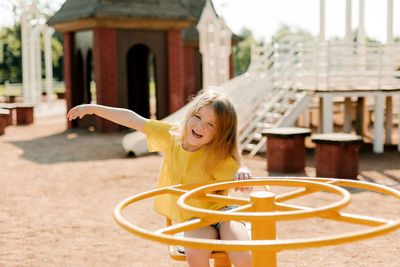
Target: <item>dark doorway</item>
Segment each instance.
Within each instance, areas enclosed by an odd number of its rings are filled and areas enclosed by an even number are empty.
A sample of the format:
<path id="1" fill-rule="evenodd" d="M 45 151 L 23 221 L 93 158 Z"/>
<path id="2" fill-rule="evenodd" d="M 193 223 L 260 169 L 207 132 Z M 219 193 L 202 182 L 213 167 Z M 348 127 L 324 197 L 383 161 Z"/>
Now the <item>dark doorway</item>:
<path id="1" fill-rule="evenodd" d="M 96 89 L 91 87 L 92 83 L 94 80 L 94 66 L 92 52 L 91 50 L 88 50 L 86 58 L 86 67 L 85 94 L 85 102 L 88 103 L 92 103 L 92 100 L 96 100 L 97 99 L 92 99 L 92 96 L 95 95 L 93 91 Z"/>
<path id="2" fill-rule="evenodd" d="M 71 101 L 72 106 L 75 106 L 84 103 L 84 80 L 83 69 L 84 71 L 83 62 L 83 58 L 80 50 L 78 50 L 75 54 L 73 60 L 72 84 L 72 90 Z M 79 120 L 76 120 L 72 121 L 72 127 L 81 126 L 81 124 Z"/>
<path id="3" fill-rule="evenodd" d="M 82 55 L 80 50 L 78 50 L 75 57 L 74 76 L 75 78 L 73 83 L 74 85 L 73 105 L 77 105 L 80 104 L 85 103 L 84 94 L 85 87 L 84 76 L 84 64 Z"/>
<path id="4" fill-rule="evenodd" d="M 82 55 L 81 49 L 76 52 L 74 71 L 74 79 L 73 94 L 72 98 L 73 102 L 73 106 L 92 102 L 92 96 L 90 88 L 91 82 L 93 79 L 93 69 L 94 71 L 92 53 L 90 49 L 86 55 Z M 72 121 L 73 126 L 83 127 L 81 128 L 93 127 L 95 123 L 95 116 L 86 116 L 81 119 Z"/>
<path id="5" fill-rule="evenodd" d="M 156 105 L 155 101 L 156 95 L 155 66 L 154 62 L 155 62 L 153 54 L 147 46 L 142 44 L 137 44 L 130 49 L 127 55 L 127 69 L 128 91 L 128 104 L 129 108 L 144 117 L 149 118 L 154 117 L 156 113 L 155 109 Z"/>

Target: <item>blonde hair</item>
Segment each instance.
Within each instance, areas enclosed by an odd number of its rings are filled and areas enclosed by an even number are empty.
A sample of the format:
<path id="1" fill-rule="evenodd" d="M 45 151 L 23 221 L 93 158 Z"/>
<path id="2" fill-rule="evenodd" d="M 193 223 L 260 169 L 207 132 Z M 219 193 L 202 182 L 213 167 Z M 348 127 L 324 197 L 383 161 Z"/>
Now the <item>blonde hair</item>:
<path id="1" fill-rule="evenodd" d="M 177 127 L 173 128 L 174 135 L 181 141 L 185 139 L 187 135 L 185 131 L 185 127 L 189 119 L 195 115 L 202 107 L 209 105 L 213 107 L 217 119 L 216 124 L 216 129 L 214 137 L 209 143 L 205 145 L 205 149 L 207 160 L 204 167 L 207 172 L 212 170 L 218 163 L 230 156 L 240 165 L 241 161 L 240 153 L 238 148 L 237 127 L 237 115 L 234 107 L 228 96 L 214 89 L 214 87 L 209 87 L 198 92 L 198 93 L 191 101 L 191 105 L 183 122 Z"/>

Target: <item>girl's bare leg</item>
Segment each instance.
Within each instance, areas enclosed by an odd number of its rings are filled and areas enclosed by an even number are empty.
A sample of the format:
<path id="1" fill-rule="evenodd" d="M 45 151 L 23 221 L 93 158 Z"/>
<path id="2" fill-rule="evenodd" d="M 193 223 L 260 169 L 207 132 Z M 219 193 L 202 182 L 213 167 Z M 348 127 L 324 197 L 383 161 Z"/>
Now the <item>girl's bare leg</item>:
<path id="1" fill-rule="evenodd" d="M 212 251 L 208 250 L 204 250 L 188 248 L 185 248 L 185 252 L 186 258 L 188 265 L 192 267 L 201 266 L 201 267 L 210 266 L 209 259 L 211 255 Z M 206 226 L 201 228 L 186 232 L 184 234 L 185 237 L 194 237 L 208 239 L 218 239 L 218 233 L 216 229 L 214 227 L 210 226 Z"/>
<path id="2" fill-rule="evenodd" d="M 220 224 L 219 230 L 220 240 L 250 240 L 250 237 L 247 231 L 246 227 L 243 223 L 235 221 L 225 221 Z M 226 252 L 230 260 L 235 267 L 251 267 L 251 256 L 250 252 L 246 251 L 247 252 Z"/>

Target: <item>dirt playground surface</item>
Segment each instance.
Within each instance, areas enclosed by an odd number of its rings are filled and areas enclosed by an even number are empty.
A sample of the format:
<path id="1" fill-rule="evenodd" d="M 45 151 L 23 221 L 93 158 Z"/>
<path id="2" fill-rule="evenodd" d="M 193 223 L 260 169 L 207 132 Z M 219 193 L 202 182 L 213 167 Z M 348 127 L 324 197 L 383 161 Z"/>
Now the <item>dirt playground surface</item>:
<path id="1" fill-rule="evenodd" d="M 186 266 L 185 262 L 175 262 L 169 258 L 166 245 L 149 241 L 130 234 L 115 223 L 112 217 L 113 208 L 122 200 L 132 195 L 154 188 L 162 158 L 158 154 L 134 158 L 127 157 L 121 145 L 121 139 L 125 133 L 103 135 L 85 130 L 66 130 L 65 115 L 37 116 L 34 124 L 27 126 L 9 126 L 0 141 L 0 266 Z M 384 236 L 342 245 L 280 252 L 278 256 L 278 266 L 400 266 L 400 229 Z M 364 148 L 360 155 L 360 180 L 378 183 L 400 189 L 400 153 L 391 147 L 382 154 L 375 154 Z M 366 229 L 366 227 L 320 219 L 310 219 L 278 223 L 278 239 L 317 237 Z M 344 212 L 400 220 L 400 200 L 377 193 L 360 190 L 351 190 L 353 202 Z M 126 218 L 148 229 L 156 229 L 165 225 L 165 219 L 153 212 L 151 199 L 126 211 Z M 292 202 L 300 205 L 315 207 L 330 203 L 338 198 L 328 193 L 320 193 L 307 197 Z M 255 176 L 277 176 L 283 174 L 267 172 L 264 157 L 245 157 L 245 161 Z M 307 153 L 306 172 L 294 175 L 315 176 L 313 150 Z"/>

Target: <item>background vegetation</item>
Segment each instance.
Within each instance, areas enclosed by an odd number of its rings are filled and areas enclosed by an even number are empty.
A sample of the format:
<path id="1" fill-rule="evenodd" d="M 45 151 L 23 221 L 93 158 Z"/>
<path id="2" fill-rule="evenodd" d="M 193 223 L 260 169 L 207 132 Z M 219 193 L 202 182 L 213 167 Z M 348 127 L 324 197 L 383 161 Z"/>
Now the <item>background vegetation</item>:
<path id="1" fill-rule="evenodd" d="M 22 65 L 21 42 L 21 24 L 18 23 L 11 27 L 7 27 L 0 29 L 0 83 L 4 84 L 5 80 L 11 83 L 18 83 L 22 82 Z M 52 36 L 52 52 L 53 74 L 55 81 L 63 81 L 63 67 L 62 35 L 56 31 Z M 44 60 L 42 60 L 42 74 L 44 75 L 45 71 Z M 42 39 L 42 59 L 44 59 L 44 45 Z"/>

